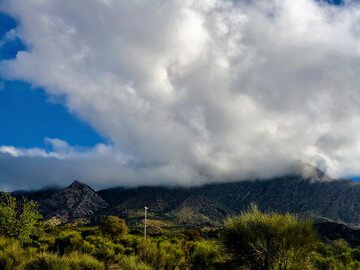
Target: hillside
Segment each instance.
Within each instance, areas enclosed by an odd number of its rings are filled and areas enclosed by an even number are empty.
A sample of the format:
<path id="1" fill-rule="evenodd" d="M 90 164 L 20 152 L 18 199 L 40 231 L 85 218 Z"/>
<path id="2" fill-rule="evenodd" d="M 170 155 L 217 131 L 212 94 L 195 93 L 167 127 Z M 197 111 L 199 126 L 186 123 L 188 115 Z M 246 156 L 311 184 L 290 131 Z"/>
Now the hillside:
<path id="1" fill-rule="evenodd" d="M 87 218 L 92 219 L 104 215 L 112 214 L 125 218 L 127 222 L 135 224 L 143 218 L 143 206 L 149 207 L 149 218 L 153 220 L 160 220 L 172 226 L 220 226 L 226 217 L 240 212 L 247 208 L 249 204 L 256 203 L 262 211 L 275 211 L 283 213 L 288 212 L 322 221 L 331 221 L 356 226 L 360 226 L 360 184 L 349 180 L 333 180 L 326 176 L 319 170 L 314 168 L 313 173 L 308 175 L 300 174 L 267 180 L 259 180 L 212 184 L 196 187 L 183 188 L 151 187 L 126 188 L 122 187 L 101 190 L 96 192 L 87 185 L 77 181 L 63 189 L 53 189 L 48 191 L 21 193 L 39 202 L 41 211 L 46 218 L 57 217 L 63 222 L 79 218 Z"/>
<path id="2" fill-rule="evenodd" d="M 250 203 L 256 203 L 262 211 L 288 212 L 309 217 L 347 223 L 351 225 L 360 225 L 360 211 L 358 211 L 360 204 L 360 184 L 347 180 L 336 180 L 325 182 L 318 182 L 296 176 L 290 176 L 264 181 L 259 180 L 206 185 L 201 187 L 187 188 L 164 188 L 144 187 L 133 189 L 118 188 L 98 191 L 98 194 L 110 205 L 109 212 L 127 217 L 129 212 L 140 210 L 145 204 L 149 207 L 154 217 L 161 218 L 177 218 L 178 214 L 186 211 L 195 218 L 202 217 L 201 225 L 219 225 L 226 216 L 238 213 L 246 209 Z"/>

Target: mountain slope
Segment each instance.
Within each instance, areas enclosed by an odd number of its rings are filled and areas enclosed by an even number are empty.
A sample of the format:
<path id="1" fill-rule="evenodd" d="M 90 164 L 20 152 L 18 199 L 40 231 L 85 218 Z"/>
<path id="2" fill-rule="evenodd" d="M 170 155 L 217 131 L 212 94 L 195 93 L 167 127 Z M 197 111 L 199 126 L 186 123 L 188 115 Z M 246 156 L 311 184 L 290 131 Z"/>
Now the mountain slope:
<path id="1" fill-rule="evenodd" d="M 167 215 L 171 218 L 183 208 L 192 209 L 193 212 L 207 216 L 215 224 L 221 224 L 226 216 L 238 213 L 244 210 L 252 203 L 256 203 L 262 211 L 288 212 L 304 216 L 356 225 L 360 225 L 360 184 L 349 180 L 315 181 L 297 176 L 290 176 L 263 181 L 258 180 L 206 185 L 201 187 L 185 188 L 164 188 L 146 187 L 131 189 L 123 189 L 125 188 L 102 190 L 98 192 L 111 207 L 106 211 L 127 217 L 129 212 L 140 211 L 146 204 L 154 216 Z"/>
<path id="2" fill-rule="evenodd" d="M 340 222 L 360 227 L 360 183 L 347 180 L 333 180 L 316 168 L 306 165 L 295 170 L 296 174 L 289 176 L 267 180 L 241 181 L 241 182 L 210 184 L 198 187 L 181 188 L 151 187 L 126 188 L 122 187 L 102 190 L 96 192 L 88 186 L 77 181 L 64 189 L 29 193 L 24 195 L 39 202 L 41 211 L 45 218 L 58 217 L 64 222 L 78 218 L 88 217 L 97 217 L 103 215 L 117 215 L 126 219 L 129 224 L 136 224 L 143 219 L 143 212 L 144 206 L 149 207 L 149 219 L 161 220 L 173 225 L 192 226 L 220 226 L 226 217 L 239 213 L 244 210 L 252 203 L 256 203 L 262 211 L 288 212 L 302 216 L 310 217 L 316 220 Z"/>
<path id="3" fill-rule="evenodd" d="M 91 216 L 108 207 L 106 202 L 91 188 L 85 184 L 77 181 L 74 181 L 71 185 L 61 190 L 55 192 L 46 198 L 41 198 L 37 200 L 40 205 L 40 210 L 44 217 L 48 219 L 49 218 L 55 217 L 59 218 L 62 222 L 65 222 L 73 219 L 86 217 Z"/>

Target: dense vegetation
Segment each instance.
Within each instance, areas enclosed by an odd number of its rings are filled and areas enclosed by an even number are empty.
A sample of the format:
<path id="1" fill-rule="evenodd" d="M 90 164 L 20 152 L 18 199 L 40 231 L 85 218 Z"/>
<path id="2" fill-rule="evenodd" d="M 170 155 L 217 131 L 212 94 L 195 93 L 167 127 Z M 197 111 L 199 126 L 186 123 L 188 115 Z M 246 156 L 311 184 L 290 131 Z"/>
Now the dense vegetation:
<path id="1" fill-rule="evenodd" d="M 23 200 L 18 201 L 8 194 L 3 194 L 0 203 L 0 269 L 23 270 L 51 269 L 72 270 L 124 269 L 128 270 L 197 269 L 279 269 L 360 269 L 360 248 L 352 248 L 342 239 L 327 243 L 320 242 L 310 222 L 302 221 L 291 215 L 282 215 L 274 213 L 263 214 L 254 205 L 241 215 L 229 218 L 219 232 L 205 233 L 193 228 L 172 231 L 144 239 L 143 235 L 129 230 L 124 220 L 114 216 L 105 217 L 95 226 L 86 226 L 80 222 L 56 226 L 46 221 L 40 221 L 41 217 L 34 202 Z"/>

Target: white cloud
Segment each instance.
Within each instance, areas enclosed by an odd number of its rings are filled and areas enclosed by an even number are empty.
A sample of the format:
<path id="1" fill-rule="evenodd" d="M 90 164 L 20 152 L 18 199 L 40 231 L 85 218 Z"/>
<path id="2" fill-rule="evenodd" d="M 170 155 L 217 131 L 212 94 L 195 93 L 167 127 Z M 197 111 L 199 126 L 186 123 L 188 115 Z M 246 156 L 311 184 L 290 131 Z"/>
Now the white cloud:
<path id="1" fill-rule="evenodd" d="M 0 41 L 0 47 L 2 47 L 6 42 L 15 40 L 17 38 L 17 34 L 15 29 L 10 29 L 3 37 Z"/>
<path id="2" fill-rule="evenodd" d="M 104 136 L 111 139 L 112 146 L 101 146 L 105 154 L 97 148 L 84 151 L 58 141 L 51 141 L 55 151 L 51 153 L 38 149 L 1 148 L 3 154 L 2 163 L 11 162 L 15 169 L 28 162 L 26 176 L 37 166 L 47 173 L 49 168 L 58 167 L 58 175 L 47 177 L 52 182 L 77 177 L 99 183 L 149 184 L 153 183 L 190 184 L 219 180 L 270 177 L 284 173 L 292 162 L 299 159 L 322 165 L 332 177 L 360 174 L 360 129 L 359 61 L 360 45 L 360 6 L 352 1 L 340 8 L 309 0 L 230 1 L 218 0 L 127 1 L 97 0 L 60 1 L 5 0 L 2 9 L 21 20 L 17 32 L 31 50 L 17 54 L 17 59 L 1 63 L 2 74 L 10 79 L 20 79 L 45 88 L 49 95 L 65 95 L 68 109 L 89 123 Z M 78 165 L 70 166 L 69 161 L 75 157 Z"/>
<path id="3" fill-rule="evenodd" d="M 36 148 L 19 148 L 12 146 L 0 146 L 0 154 L 8 155 L 14 158 L 20 157 L 41 158 L 69 159 L 98 158 L 102 156 L 106 156 L 111 154 L 112 150 L 110 146 L 103 144 L 97 144 L 93 148 L 75 147 L 71 146 L 66 142 L 62 140 L 58 139 L 50 138 L 45 138 L 45 143 L 49 145 L 51 149 L 51 151 L 35 147 Z"/>

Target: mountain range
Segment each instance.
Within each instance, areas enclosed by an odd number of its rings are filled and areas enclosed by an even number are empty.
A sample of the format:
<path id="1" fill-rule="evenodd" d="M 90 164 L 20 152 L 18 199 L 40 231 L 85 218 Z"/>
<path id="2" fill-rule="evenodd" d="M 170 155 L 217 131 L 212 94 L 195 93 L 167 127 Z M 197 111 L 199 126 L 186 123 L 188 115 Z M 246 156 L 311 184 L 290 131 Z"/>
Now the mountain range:
<path id="1" fill-rule="evenodd" d="M 132 188 L 118 187 L 96 191 L 87 185 L 75 180 L 71 185 L 65 188 L 59 188 L 45 189 L 33 192 L 15 192 L 15 196 L 25 196 L 38 202 L 41 212 L 45 219 L 52 219 L 58 223 L 62 223 L 80 219 L 84 219 L 91 222 L 106 215 L 116 215 L 122 217 L 131 225 L 140 224 L 143 218 L 143 210 L 146 205 L 149 209 L 149 222 L 159 227 L 185 226 L 196 227 L 202 227 L 206 226 L 215 227 L 221 226 L 226 217 L 237 214 L 247 209 L 251 203 L 256 203 L 261 210 L 266 212 L 275 211 L 283 213 L 289 212 L 302 217 L 311 218 L 318 222 L 330 221 L 355 226 L 360 226 L 360 183 L 349 180 L 342 180 L 332 179 L 318 169 L 307 164 L 302 169 L 291 175 L 265 180 L 255 180 L 210 184 L 194 187 L 158 187 L 148 186 Z"/>
<path id="2" fill-rule="evenodd" d="M 58 223 L 63 223 L 79 219 L 84 219 L 91 222 L 106 215 L 116 215 L 122 217 L 131 225 L 140 224 L 143 218 L 143 210 L 146 205 L 149 209 L 149 222 L 159 227 L 186 226 L 193 227 L 218 227 L 222 225 L 225 218 L 245 210 L 252 203 L 256 203 L 261 210 L 267 212 L 274 211 L 285 213 L 289 212 L 304 217 L 308 217 L 318 221 L 330 221 L 355 226 L 360 226 L 360 183 L 349 180 L 337 179 L 332 179 L 319 169 L 306 165 L 291 175 L 265 180 L 255 180 L 210 184 L 194 187 L 158 187 L 148 186 L 132 188 L 118 187 L 96 191 L 87 185 L 75 180 L 70 186 L 63 188 L 57 188 L 45 189 L 33 192 L 13 192 L 17 196 L 24 196 L 38 202 L 40 210 L 45 219 L 51 219 Z"/>

